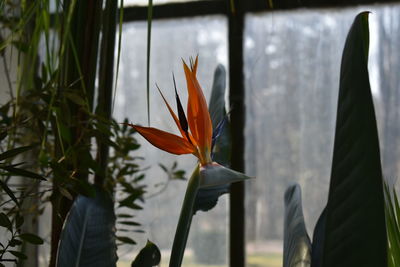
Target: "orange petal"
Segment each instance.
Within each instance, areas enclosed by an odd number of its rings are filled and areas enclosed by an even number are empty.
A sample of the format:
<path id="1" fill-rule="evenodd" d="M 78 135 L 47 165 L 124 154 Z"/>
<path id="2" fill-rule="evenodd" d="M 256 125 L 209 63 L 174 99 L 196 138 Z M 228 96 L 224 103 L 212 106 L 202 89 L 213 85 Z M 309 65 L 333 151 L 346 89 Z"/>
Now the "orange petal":
<path id="1" fill-rule="evenodd" d="M 153 145 L 160 149 L 170 153 L 179 155 L 184 154 L 190 154 L 196 152 L 196 148 L 185 139 L 176 135 L 150 127 L 144 127 L 131 124 L 127 124 L 132 127 L 137 131 L 147 140 Z"/>
<path id="2" fill-rule="evenodd" d="M 191 69 L 192 73 L 196 76 L 198 63 L 198 55 L 196 55 L 196 58 L 194 64 L 193 63 L 192 59 L 191 61 Z"/>
<path id="3" fill-rule="evenodd" d="M 201 150 L 208 149 L 209 151 L 211 147 L 212 131 L 212 125 L 206 101 L 201 88 L 197 80 L 195 73 L 189 69 L 189 68 L 184 61 L 184 69 L 187 83 L 188 93 L 189 94 L 187 112 L 188 118 L 188 122 L 191 132 L 193 136 L 197 142 Z M 196 61 L 193 67 L 193 71 L 197 69 L 197 57 Z M 210 151 L 206 152 L 209 153 Z"/>

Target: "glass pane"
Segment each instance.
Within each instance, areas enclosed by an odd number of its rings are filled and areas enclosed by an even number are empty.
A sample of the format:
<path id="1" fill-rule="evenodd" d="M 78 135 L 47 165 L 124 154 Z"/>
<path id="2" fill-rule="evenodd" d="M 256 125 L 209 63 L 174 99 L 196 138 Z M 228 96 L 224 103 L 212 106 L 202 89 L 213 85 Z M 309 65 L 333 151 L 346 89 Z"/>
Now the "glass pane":
<path id="1" fill-rule="evenodd" d="M 283 242 L 283 217 L 284 211 L 283 198 L 286 187 L 293 182 L 300 183 L 302 190 L 304 215 L 310 236 L 317 220 L 326 203 L 329 184 L 337 104 L 341 55 L 347 33 L 356 14 L 363 10 L 370 10 L 371 39 L 370 52 L 370 76 L 380 130 L 383 164 L 385 177 L 396 177 L 399 173 L 399 151 L 397 143 L 400 136 L 399 110 L 398 112 L 400 81 L 398 74 L 400 66 L 400 57 L 397 49 L 400 39 L 398 18 L 400 11 L 399 6 L 376 6 L 344 9 L 306 10 L 292 12 L 278 12 L 248 16 L 246 20 L 245 48 L 246 104 L 247 111 L 246 124 L 246 165 L 247 173 L 258 178 L 247 183 L 246 205 L 247 211 L 247 258 L 248 266 L 281 266 Z"/>
<path id="2" fill-rule="evenodd" d="M 215 16 L 192 19 L 174 20 L 158 20 L 153 22 L 152 35 L 151 62 L 151 126 L 171 132 L 178 132 L 175 125 L 156 88 L 156 82 L 174 109 L 176 105 L 174 96 L 172 74 L 175 74 L 178 89 L 183 106 L 186 107 L 186 87 L 181 58 L 188 60 L 190 56 L 195 56 L 199 54 L 198 78 L 208 100 L 210 93 L 214 70 L 219 62 L 226 66 L 227 60 L 227 35 L 226 20 L 222 17 Z M 142 147 L 139 155 L 146 157 L 142 166 L 149 166 L 145 180 L 149 185 L 144 209 L 137 212 L 137 220 L 143 224 L 142 229 L 147 231 L 143 234 L 132 234 L 132 238 L 139 241 L 135 248 L 135 252 L 144 245 L 147 238 L 159 245 L 162 252 L 162 267 L 167 265 L 178 217 L 186 186 L 186 181 L 171 181 L 166 188 L 162 189 L 167 179 L 166 175 L 158 165 L 158 162 L 170 167 L 174 161 L 178 161 L 178 167 L 185 170 L 187 178 L 195 167 L 195 158 L 191 155 L 178 157 L 162 151 L 148 144 L 144 138 L 137 136 Z M 127 116 L 131 122 L 147 125 L 146 98 L 146 42 L 147 26 L 146 22 L 124 23 L 119 81 L 114 115 L 121 121 Z M 225 265 L 227 220 L 227 197 L 223 196 L 215 209 L 208 213 L 199 212 L 194 218 L 183 265 L 194 263 L 193 266 L 211 261 Z M 132 247 L 119 249 L 120 261 L 128 263 L 133 259 Z"/>

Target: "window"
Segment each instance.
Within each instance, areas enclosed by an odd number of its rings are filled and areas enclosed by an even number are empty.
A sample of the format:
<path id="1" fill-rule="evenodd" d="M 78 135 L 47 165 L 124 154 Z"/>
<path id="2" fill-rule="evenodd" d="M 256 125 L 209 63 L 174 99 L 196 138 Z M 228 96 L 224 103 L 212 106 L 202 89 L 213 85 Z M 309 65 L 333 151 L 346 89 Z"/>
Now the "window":
<path id="1" fill-rule="evenodd" d="M 246 141 L 246 173 L 258 178 L 246 183 L 246 254 L 248 267 L 265 266 L 270 267 L 281 266 L 282 258 L 283 216 L 283 197 L 285 189 L 290 183 L 298 182 L 302 187 L 304 213 L 310 234 L 326 202 L 329 183 L 335 124 L 341 55 L 348 30 L 356 14 L 363 10 L 373 11 L 370 17 L 370 79 L 374 97 L 381 142 L 381 155 L 385 177 L 393 180 L 398 176 L 400 155 L 398 140 L 400 135 L 400 117 L 398 112 L 400 81 L 397 74 L 400 67 L 400 59 L 397 49 L 400 38 L 398 17 L 400 12 L 400 5 L 379 5 L 351 8 L 294 10 L 259 13 L 245 13 L 244 58 L 246 121 L 245 135 Z M 186 99 L 185 88 L 180 59 L 200 53 L 199 79 L 208 98 L 214 69 L 219 62 L 228 67 L 227 19 L 223 15 L 182 19 L 154 20 L 152 31 L 151 74 L 151 125 L 163 129 L 173 131 L 175 126 L 166 114 L 166 110 L 154 86 L 156 81 L 169 101 L 174 104 L 171 71 L 175 73 L 182 100 Z M 147 123 L 145 100 L 146 21 L 125 23 L 124 27 L 118 96 L 114 113 L 120 120 L 127 116 L 134 122 Z M 164 193 L 146 200 L 145 209 L 138 215 L 146 231 L 141 242 L 148 238 L 159 244 L 163 251 L 163 266 L 168 260 L 168 251 L 171 247 L 173 236 L 185 186 L 183 182 L 175 181 L 170 183 Z M 196 246 L 202 239 L 210 241 L 209 236 L 220 236 L 219 241 L 211 241 L 226 250 L 228 245 L 226 232 L 229 204 L 225 195 L 219 202 L 216 210 L 195 216 L 189 239 L 185 262 L 204 263 L 199 254 L 211 245 L 206 243 L 202 250 Z M 165 180 L 165 175 L 157 165 L 162 152 L 162 163 L 171 165 L 176 158 L 151 147 L 141 141 L 146 159 L 152 167 L 148 173 L 148 181 L 154 178 L 151 190 L 157 191 L 157 184 Z M 193 158 L 180 156 L 179 167 L 184 168 L 189 174 L 193 165 Z M 228 264 L 224 257 L 209 260 L 224 267 Z M 131 260 L 130 253 L 125 255 Z"/>
<path id="2" fill-rule="evenodd" d="M 151 105 L 151 125 L 164 130 L 177 133 L 177 129 L 164 104 L 156 88 L 156 82 L 173 108 L 175 108 L 175 99 L 173 87 L 172 72 L 175 76 L 182 104 L 185 109 L 187 96 L 186 87 L 181 58 L 188 60 L 190 56 L 195 56 L 199 52 L 199 60 L 198 77 L 207 98 L 209 98 L 213 77 L 213 73 L 218 64 L 227 65 L 227 38 L 226 19 L 220 16 L 212 16 L 192 19 L 160 20 L 153 21 L 152 31 L 150 99 Z M 140 156 L 145 156 L 145 164 L 151 168 L 147 172 L 146 182 L 150 184 L 146 190 L 153 196 L 146 200 L 143 210 L 137 212 L 138 219 L 143 225 L 144 234 L 134 234 L 133 239 L 141 241 L 137 247 L 144 247 L 147 238 L 159 245 L 162 252 L 162 266 L 167 265 L 169 254 L 172 244 L 186 185 L 186 181 L 171 181 L 161 194 L 157 194 L 164 186 L 167 176 L 157 164 L 161 163 L 170 168 L 174 161 L 178 161 L 178 168 L 186 170 L 186 176 L 190 175 L 195 165 L 195 159 L 192 155 L 175 156 L 162 151 L 148 144 L 143 138 L 138 136 L 139 141 L 142 147 Z M 126 117 L 133 122 L 147 125 L 146 100 L 146 44 L 147 22 L 134 22 L 124 24 L 122 36 L 122 44 L 119 81 L 114 115 L 121 121 Z M 189 237 L 186 256 L 184 265 L 194 261 L 201 263 L 217 262 L 226 265 L 227 216 L 228 208 L 226 195 L 220 199 L 216 209 L 206 213 L 201 212 L 194 216 L 192 229 Z M 133 258 L 132 247 L 120 249 L 120 260 L 125 259 L 129 263 Z M 207 252 L 214 253 L 210 256 Z"/>

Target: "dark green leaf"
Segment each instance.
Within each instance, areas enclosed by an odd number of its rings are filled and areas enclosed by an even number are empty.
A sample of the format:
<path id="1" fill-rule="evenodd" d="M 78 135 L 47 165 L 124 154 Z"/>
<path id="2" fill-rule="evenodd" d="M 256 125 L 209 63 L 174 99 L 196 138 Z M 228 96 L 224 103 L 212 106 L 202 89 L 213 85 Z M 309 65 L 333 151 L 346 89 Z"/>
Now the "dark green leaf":
<path id="1" fill-rule="evenodd" d="M 117 222 L 120 224 L 134 226 L 140 226 L 141 224 L 136 222 L 130 221 L 120 221 L 122 222 Z"/>
<path id="2" fill-rule="evenodd" d="M 66 92 L 65 95 L 69 100 L 76 104 L 81 106 L 85 106 L 86 105 L 86 101 L 79 95 L 76 93 L 70 92 Z"/>
<path id="3" fill-rule="evenodd" d="M 160 163 L 158 164 L 163 171 L 167 173 L 169 173 L 169 172 L 168 168 L 164 165 Z"/>
<path id="4" fill-rule="evenodd" d="M 21 241 L 17 239 L 11 239 L 9 243 L 10 246 L 13 247 L 18 246 L 22 244 L 22 241 Z"/>
<path id="5" fill-rule="evenodd" d="M 23 224 L 24 222 L 24 217 L 18 214 L 15 219 L 16 228 L 20 228 Z"/>
<path id="6" fill-rule="evenodd" d="M 283 267 L 310 266 L 311 262 L 311 243 L 305 225 L 302 207 L 301 190 L 300 186 L 297 184 L 288 187 L 285 193 L 285 207 L 284 230 L 284 246 Z"/>
<path id="7" fill-rule="evenodd" d="M 5 213 L 1 212 L 0 215 L 0 226 L 3 227 L 4 227 L 10 230 L 11 232 L 12 228 L 12 224 L 8 217 Z"/>
<path id="8" fill-rule="evenodd" d="M 128 214 L 127 214 L 117 214 L 116 216 L 119 218 L 131 218 L 135 216 Z"/>
<path id="9" fill-rule="evenodd" d="M 7 136 L 8 135 L 7 131 L 4 131 L 0 133 L 0 141 L 4 140 Z"/>
<path id="10" fill-rule="evenodd" d="M 39 245 L 43 244 L 43 239 L 36 235 L 29 233 L 22 233 L 24 234 L 20 234 L 19 237 L 20 238 L 25 241 L 32 244 Z"/>
<path id="11" fill-rule="evenodd" d="M 0 186 L 9 196 L 16 204 L 18 207 L 19 205 L 19 203 L 17 199 L 12 191 L 7 185 L 7 184 L 0 180 Z"/>
<path id="12" fill-rule="evenodd" d="M 159 265 L 159 264 L 161 260 L 161 254 L 159 249 L 155 244 L 150 241 L 147 241 L 147 243 L 145 247 L 141 250 L 133 262 L 132 261 L 131 267 L 150 267 Z"/>
<path id="13" fill-rule="evenodd" d="M 74 179 L 71 180 L 72 184 L 74 185 L 73 190 L 79 194 L 89 197 L 93 197 L 92 198 L 96 196 L 96 191 L 94 186 L 86 181 L 82 180 Z"/>
<path id="14" fill-rule="evenodd" d="M 73 204 L 65 222 L 61 236 L 59 251 L 57 257 L 58 267 L 83 266 L 111 267 L 116 265 L 117 257 L 116 253 L 115 232 L 115 217 L 113 203 L 107 192 L 96 187 L 96 198 L 90 198 L 83 196 L 78 196 Z"/>
<path id="15" fill-rule="evenodd" d="M 22 260 L 28 259 L 26 258 L 28 257 L 24 254 L 18 251 L 7 250 L 9 251 L 7 252 L 9 252 L 16 257 Z"/>
<path id="16" fill-rule="evenodd" d="M 73 196 L 69 192 L 67 189 L 60 187 L 58 188 L 60 193 L 65 197 L 72 201 L 73 200 Z"/>
<path id="17" fill-rule="evenodd" d="M 0 154 L 0 161 L 5 159 L 13 157 L 19 154 L 32 149 L 36 145 L 32 145 L 30 146 L 26 146 L 13 149 L 6 151 Z"/>
<path id="18" fill-rule="evenodd" d="M 136 243 L 135 241 L 128 237 L 124 236 L 117 236 L 117 238 L 116 236 L 117 240 L 121 241 L 122 243 L 135 245 Z"/>
<path id="19" fill-rule="evenodd" d="M 364 12 L 357 16 L 347 37 L 342 59 L 336 128 L 329 195 L 326 210 L 326 220 L 322 262 L 322 267 L 350 267 L 359 266 L 368 267 L 387 266 L 387 241 L 385 221 L 383 188 L 378 135 L 369 79 L 367 61 L 368 23 L 368 13 Z"/>
<path id="20" fill-rule="evenodd" d="M 9 172 L 12 175 L 22 176 L 24 177 L 46 181 L 46 179 L 42 176 L 33 172 L 18 168 L 16 168 L 9 166 L 0 166 L 0 168 L 5 170 Z"/>

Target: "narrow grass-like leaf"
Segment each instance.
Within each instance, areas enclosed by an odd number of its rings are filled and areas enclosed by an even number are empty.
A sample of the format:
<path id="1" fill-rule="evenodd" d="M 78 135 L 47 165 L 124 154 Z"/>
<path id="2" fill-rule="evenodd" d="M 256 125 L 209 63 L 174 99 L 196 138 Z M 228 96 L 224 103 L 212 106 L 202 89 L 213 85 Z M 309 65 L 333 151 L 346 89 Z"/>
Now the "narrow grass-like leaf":
<path id="1" fill-rule="evenodd" d="M 122 35 L 123 18 L 124 14 L 123 9 L 124 11 L 124 0 L 120 0 L 119 19 L 118 43 L 117 50 L 117 56 L 116 71 L 114 87 L 114 90 L 112 103 L 111 114 L 113 114 L 115 103 L 117 88 L 119 73 L 120 57 L 121 53 Z"/>
<path id="2" fill-rule="evenodd" d="M 0 154 L 0 161 L 10 158 L 27 151 L 31 150 L 36 145 L 29 145 L 31 146 L 27 146 L 19 147 L 14 149 L 8 150 Z"/>
<path id="3" fill-rule="evenodd" d="M 16 175 L 25 177 L 39 180 L 46 181 L 46 179 L 42 176 L 40 175 L 27 170 L 13 167 L 9 166 L 0 166 L 0 169 L 3 169 L 9 172 L 11 176 L 12 175 Z"/>
<path id="4" fill-rule="evenodd" d="M 0 186 L 8 195 L 15 203 L 18 207 L 19 205 L 19 203 L 16 197 L 12 191 L 7 185 L 7 184 L 0 180 Z"/>
<path id="5" fill-rule="evenodd" d="M 153 0 L 149 0 L 148 3 L 147 24 L 147 54 L 146 52 L 147 59 L 146 72 L 146 76 L 147 104 L 147 106 L 148 126 L 150 126 L 150 69 L 151 39 L 152 18 L 153 14 Z"/>
<path id="6" fill-rule="evenodd" d="M 386 222 L 388 237 L 388 261 L 389 267 L 396 267 L 400 265 L 400 209 L 398 201 L 397 194 L 394 187 L 390 189 L 389 185 L 385 184 L 385 208 Z"/>

